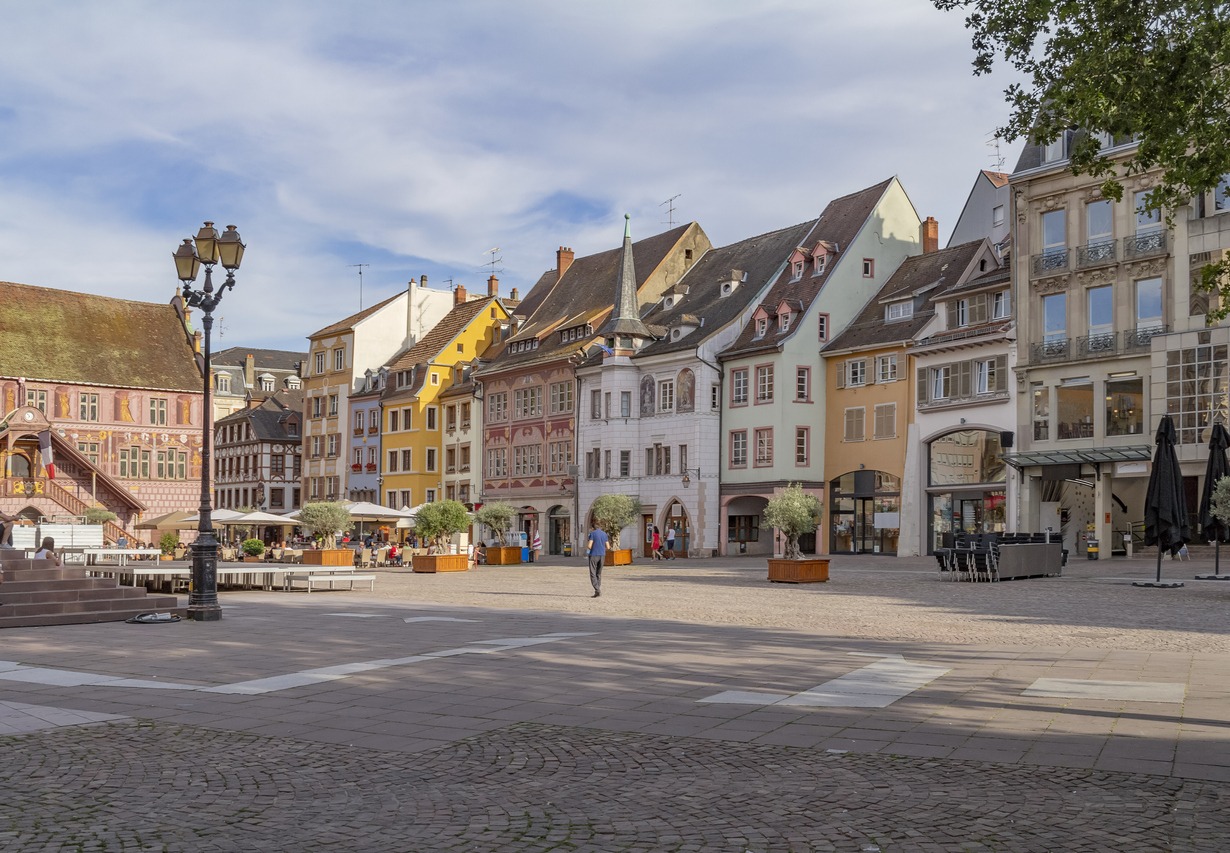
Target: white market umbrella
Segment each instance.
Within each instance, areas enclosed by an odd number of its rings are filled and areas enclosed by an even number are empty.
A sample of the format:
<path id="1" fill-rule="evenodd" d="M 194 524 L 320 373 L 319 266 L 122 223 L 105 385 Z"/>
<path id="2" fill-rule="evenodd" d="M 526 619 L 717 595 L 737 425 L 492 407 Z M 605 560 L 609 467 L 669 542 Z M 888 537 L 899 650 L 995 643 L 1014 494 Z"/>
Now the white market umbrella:
<path id="1" fill-rule="evenodd" d="M 233 524 L 235 519 L 240 517 L 244 514 L 234 510 L 224 509 L 216 509 L 211 511 L 211 520 L 217 524 Z M 196 524 L 200 519 L 199 514 L 195 514 L 182 520 L 182 522 Z"/>
<path id="2" fill-rule="evenodd" d="M 401 510 L 376 504 L 369 502 L 363 501 L 345 504 L 352 520 L 358 522 L 398 521 L 405 518 L 413 518 L 414 510 Z"/>
<path id="3" fill-rule="evenodd" d="M 273 525 L 290 527 L 298 525 L 298 520 L 282 515 L 277 515 L 262 511 L 254 511 L 230 520 L 226 523 L 237 525 Z"/>

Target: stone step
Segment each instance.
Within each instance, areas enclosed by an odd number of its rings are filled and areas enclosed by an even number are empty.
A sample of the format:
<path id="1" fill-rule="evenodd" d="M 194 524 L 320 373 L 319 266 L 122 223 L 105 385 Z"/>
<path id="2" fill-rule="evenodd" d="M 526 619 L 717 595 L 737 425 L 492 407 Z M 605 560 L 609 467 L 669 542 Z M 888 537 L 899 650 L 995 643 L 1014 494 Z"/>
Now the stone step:
<path id="1" fill-rule="evenodd" d="M 171 612 L 181 617 L 185 616 L 186 608 L 177 605 L 167 606 L 154 603 L 145 603 L 140 607 L 125 609 L 60 613 L 42 613 L 30 615 L 14 616 L 0 615 L 0 629 L 9 628 L 40 627 L 122 621 L 144 613 L 159 612 Z"/>
<path id="2" fill-rule="evenodd" d="M 25 627 L 122 621 L 142 613 L 171 612 L 184 615 L 176 596 L 151 595 L 142 587 L 120 586 L 116 577 L 98 578 L 89 576 L 84 566 L 53 567 L 48 561 L 6 556 L 3 562 L 3 581 L 0 585 L 0 627 Z"/>
<path id="3" fill-rule="evenodd" d="M 25 590 L 4 590 L 3 603 L 8 604 L 49 603 L 54 602 L 124 600 L 143 599 L 148 595 L 143 588 L 118 587 L 84 588 L 73 585 L 65 585 L 55 588 L 47 588 L 41 586 Z"/>
<path id="4" fill-rule="evenodd" d="M 52 602 L 12 603 L 0 603 L 0 616 L 17 616 L 34 615 L 40 612 L 60 614 L 68 613 L 129 611 L 144 612 L 159 610 L 175 610 L 178 606 L 178 598 L 171 596 L 147 596 L 140 598 L 126 596 L 122 598 Z"/>

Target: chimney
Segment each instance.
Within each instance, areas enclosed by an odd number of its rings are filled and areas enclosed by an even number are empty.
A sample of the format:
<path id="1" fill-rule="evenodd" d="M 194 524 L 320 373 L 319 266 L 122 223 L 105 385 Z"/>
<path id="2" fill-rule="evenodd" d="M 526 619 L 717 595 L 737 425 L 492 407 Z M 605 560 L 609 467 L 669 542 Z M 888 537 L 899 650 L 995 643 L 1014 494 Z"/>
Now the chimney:
<path id="1" fill-rule="evenodd" d="M 414 339 L 414 323 L 413 312 L 415 296 L 414 292 L 418 286 L 417 280 L 411 279 L 408 283 L 406 311 L 406 320 L 404 344 L 408 346 Z"/>
<path id="2" fill-rule="evenodd" d="M 467 292 L 464 286 L 459 284 L 455 286 L 454 295 L 454 303 L 455 307 L 461 305 L 467 301 Z"/>
<path id="3" fill-rule="evenodd" d="M 244 375 L 246 387 L 250 389 L 255 388 L 254 357 L 252 354 L 247 354 L 245 360 Z"/>
<path id="4" fill-rule="evenodd" d="M 574 260 L 575 255 L 571 248 L 561 246 L 557 251 L 557 281 L 563 276 Z"/>
<path id="5" fill-rule="evenodd" d="M 425 274 L 421 276 L 420 285 L 421 287 L 425 288 L 427 287 L 428 279 Z"/>
<path id="6" fill-rule="evenodd" d="M 928 216 L 924 222 L 920 225 L 920 237 L 922 245 L 922 249 L 924 253 L 932 253 L 937 251 L 939 238 L 938 231 L 938 222 L 934 217 Z"/>
<path id="7" fill-rule="evenodd" d="M 510 292 L 510 300 L 517 301 L 519 297 L 517 288 L 513 288 Z"/>
<path id="8" fill-rule="evenodd" d="M 498 297 L 499 293 L 499 279 L 494 275 L 490 275 L 488 281 L 488 295 L 491 297 Z"/>

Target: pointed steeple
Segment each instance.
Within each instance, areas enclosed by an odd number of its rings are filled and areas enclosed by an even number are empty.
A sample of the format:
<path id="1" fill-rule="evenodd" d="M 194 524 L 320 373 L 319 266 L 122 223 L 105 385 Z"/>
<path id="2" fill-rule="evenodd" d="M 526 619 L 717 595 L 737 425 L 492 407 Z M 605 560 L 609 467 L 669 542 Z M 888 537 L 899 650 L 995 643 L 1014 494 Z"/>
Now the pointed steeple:
<path id="1" fill-rule="evenodd" d="M 617 349 L 623 342 L 625 349 L 631 342 L 626 338 L 639 337 L 645 339 L 652 339 L 653 335 L 640 319 L 630 226 L 630 216 L 625 214 L 625 230 L 618 282 L 618 291 L 613 313 L 599 333 L 608 339 L 613 338 Z"/>

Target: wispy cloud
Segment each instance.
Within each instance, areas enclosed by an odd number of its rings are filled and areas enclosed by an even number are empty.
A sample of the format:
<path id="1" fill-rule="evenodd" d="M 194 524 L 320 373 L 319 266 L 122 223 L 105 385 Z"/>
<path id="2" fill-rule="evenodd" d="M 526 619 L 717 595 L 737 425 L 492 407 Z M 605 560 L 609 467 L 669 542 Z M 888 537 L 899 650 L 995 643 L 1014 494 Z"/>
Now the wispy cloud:
<path id="1" fill-rule="evenodd" d="M 785 0 L 754 4 L 700 0 L 606 4 L 562 2 L 226 2 L 209 6 L 132 0 L 107 4 L 64 3 L 11 6 L 0 39 L 0 278 L 138 299 L 165 300 L 175 289 L 169 253 L 206 218 L 239 225 L 249 248 L 238 286 L 223 305 L 227 340 L 299 349 L 306 334 L 358 308 L 357 263 L 371 263 L 363 273 L 367 305 L 423 274 L 481 289 L 489 247 L 500 246 L 503 285 L 527 290 L 565 244 L 582 254 L 615 246 L 627 211 L 639 237 L 666 227 L 665 200 L 677 194 L 675 221 L 697 219 L 719 245 L 815 216 L 827 200 L 899 173 L 918 208 L 951 227 L 978 169 L 992 165 L 985 139 L 1002 119 L 1002 80 L 973 79 L 963 22 L 921 0 L 869 0 L 856 4 Z"/>

